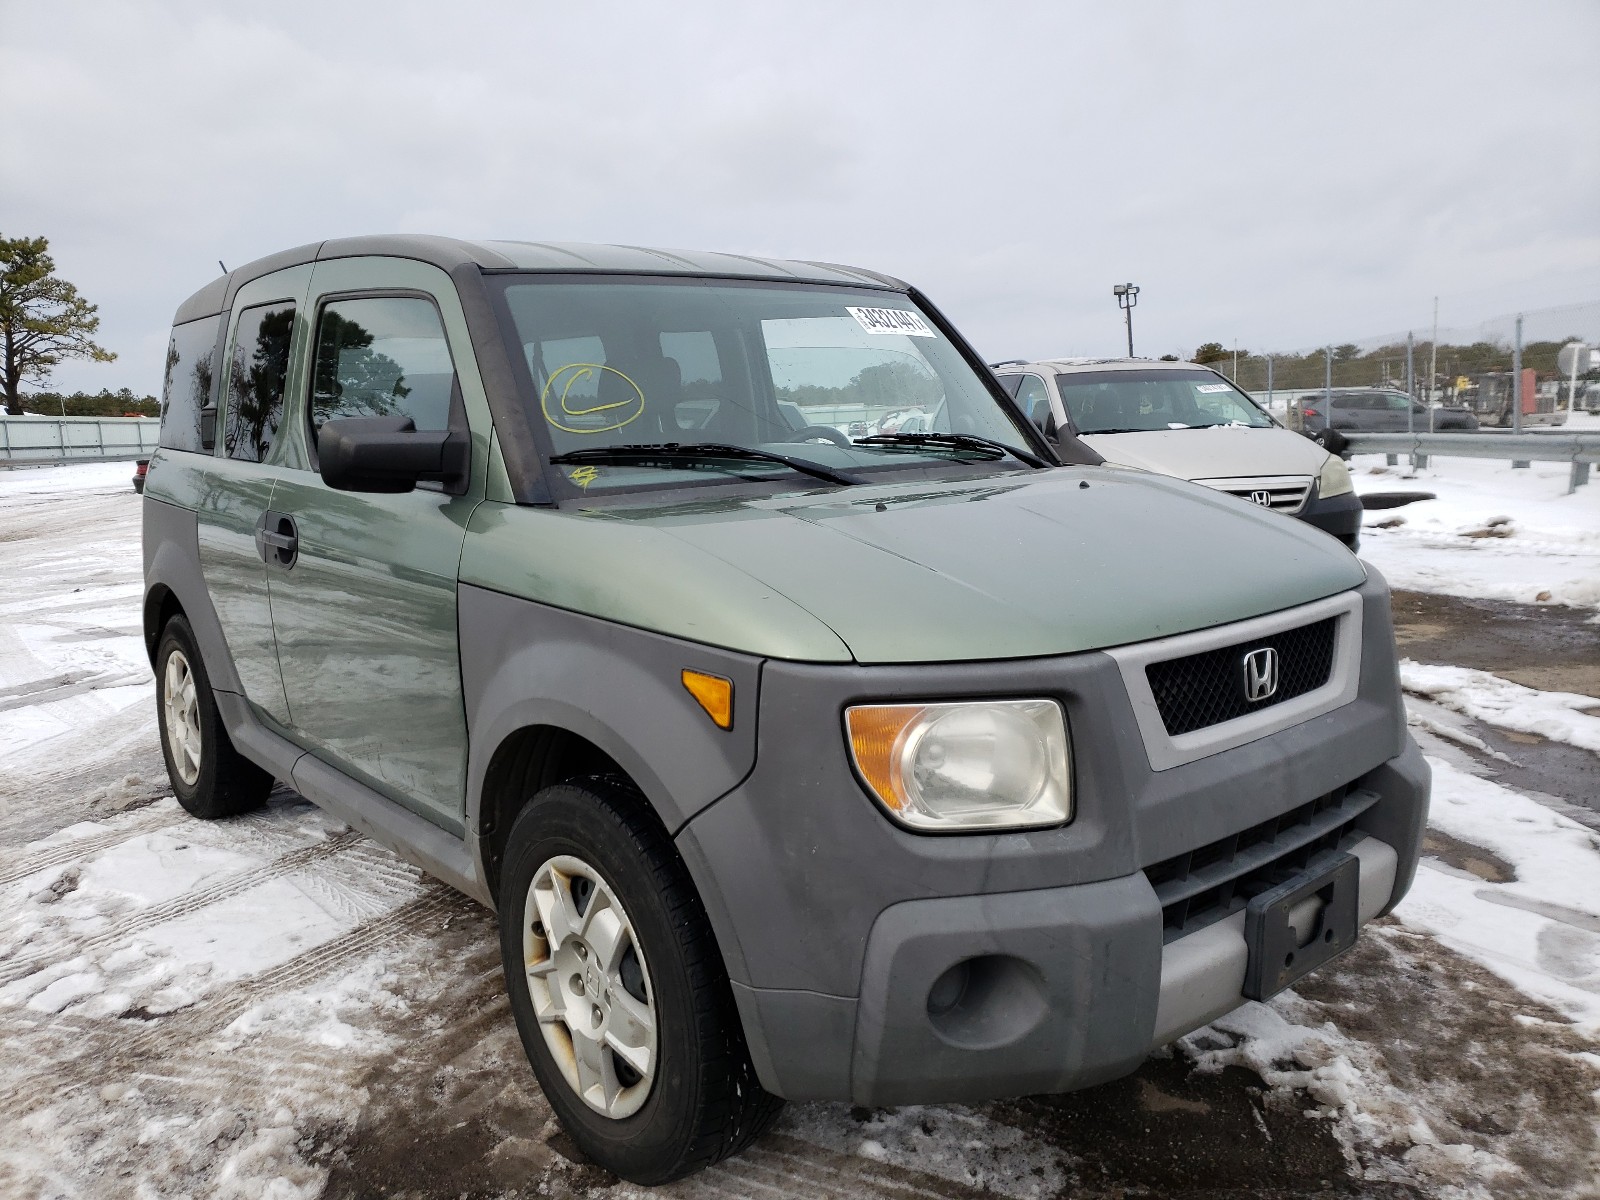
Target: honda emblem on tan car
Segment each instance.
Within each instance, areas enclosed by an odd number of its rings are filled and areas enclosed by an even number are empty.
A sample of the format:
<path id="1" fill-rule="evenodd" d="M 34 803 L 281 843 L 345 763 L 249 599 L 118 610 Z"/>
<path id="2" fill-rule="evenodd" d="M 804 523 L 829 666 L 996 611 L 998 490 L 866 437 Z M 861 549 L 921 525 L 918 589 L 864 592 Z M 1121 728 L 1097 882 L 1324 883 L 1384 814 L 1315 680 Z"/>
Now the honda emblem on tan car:
<path id="1" fill-rule="evenodd" d="M 1252 703 L 1262 702 L 1275 694 L 1278 686 L 1278 655 L 1273 647 L 1264 647 L 1247 653 L 1243 659 L 1245 698 Z"/>
<path id="2" fill-rule="evenodd" d="M 1258 489 L 1251 492 L 1250 497 L 1251 501 L 1256 504 L 1265 507 L 1271 507 L 1272 499 L 1271 492 L 1264 489 Z"/>

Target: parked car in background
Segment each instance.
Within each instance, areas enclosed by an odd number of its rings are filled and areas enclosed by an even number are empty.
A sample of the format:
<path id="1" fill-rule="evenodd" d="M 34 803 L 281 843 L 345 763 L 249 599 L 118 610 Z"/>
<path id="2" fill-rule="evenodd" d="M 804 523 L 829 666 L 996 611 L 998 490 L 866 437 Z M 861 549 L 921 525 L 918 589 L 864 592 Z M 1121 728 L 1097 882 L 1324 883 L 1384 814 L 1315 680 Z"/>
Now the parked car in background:
<path id="1" fill-rule="evenodd" d="M 1455 432 L 1477 430 L 1479 422 L 1472 412 L 1460 407 L 1439 407 L 1432 409 L 1432 424 L 1428 406 L 1397 390 L 1381 388 L 1336 388 L 1330 392 L 1302 398 L 1288 406 L 1286 425 L 1336 453 L 1344 448 L 1343 432 L 1405 432 L 1409 431 Z"/>
<path id="2" fill-rule="evenodd" d="M 264 805 L 275 778 L 497 912 L 509 1010 L 548 1104 L 585 1157 L 635 1183 L 659 1184 L 741 1151 L 768 1127 L 784 1098 L 893 1106 L 1067 1091 L 1134 1073 L 1151 1052 L 1245 1002 L 1271 997 L 1348 949 L 1412 884 L 1431 774 L 1405 723 L 1386 583 L 1307 526 L 1172 477 L 1109 466 L 1060 426 L 1049 439 L 1025 419 L 958 332 L 910 284 L 854 267 L 630 247 L 376 236 L 315 243 L 238 268 L 185 300 L 173 321 L 160 435 L 143 502 L 144 624 L 165 764 L 178 802 L 198 819 L 226 818 Z M 1276 429 L 1203 370 L 1130 368 L 1098 390 L 1141 422 L 1175 406 L 1143 455 L 1199 454 L 1227 464 L 1274 462 Z M 836 383 L 858 373 L 863 405 L 891 409 L 907 369 L 933 397 L 930 430 L 851 439 L 780 405 Z M 1296 496 L 1349 477 L 1297 438 Z"/>
<path id="3" fill-rule="evenodd" d="M 137 459 L 132 479 L 133 487 L 136 493 L 143 495 L 150 460 L 146 458 Z"/>
<path id="4" fill-rule="evenodd" d="M 1191 363 L 1140 359 L 1074 360 L 995 363 L 996 376 L 1034 423 L 1052 437 L 1058 428 L 1074 434 L 1108 461 L 1191 480 L 1307 522 L 1335 536 L 1353 550 L 1359 547 L 1362 508 L 1342 459 L 1286 430 L 1233 384 L 1211 368 Z"/>

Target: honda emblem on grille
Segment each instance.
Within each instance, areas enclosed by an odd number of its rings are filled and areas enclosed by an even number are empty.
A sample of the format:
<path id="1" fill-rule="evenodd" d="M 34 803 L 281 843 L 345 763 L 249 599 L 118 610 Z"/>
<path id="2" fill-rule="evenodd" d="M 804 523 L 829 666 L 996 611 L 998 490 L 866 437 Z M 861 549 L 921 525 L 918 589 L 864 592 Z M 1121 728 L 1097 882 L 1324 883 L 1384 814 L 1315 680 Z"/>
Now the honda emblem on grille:
<path id="1" fill-rule="evenodd" d="M 1263 489 L 1261 490 L 1253 490 L 1250 494 L 1250 500 L 1256 504 L 1265 507 L 1271 507 L 1272 499 L 1271 492 Z"/>
<path id="2" fill-rule="evenodd" d="M 1265 647 L 1249 652 L 1242 659 L 1245 699 L 1252 703 L 1263 701 L 1274 695 L 1278 687 L 1278 653 L 1273 647 Z"/>

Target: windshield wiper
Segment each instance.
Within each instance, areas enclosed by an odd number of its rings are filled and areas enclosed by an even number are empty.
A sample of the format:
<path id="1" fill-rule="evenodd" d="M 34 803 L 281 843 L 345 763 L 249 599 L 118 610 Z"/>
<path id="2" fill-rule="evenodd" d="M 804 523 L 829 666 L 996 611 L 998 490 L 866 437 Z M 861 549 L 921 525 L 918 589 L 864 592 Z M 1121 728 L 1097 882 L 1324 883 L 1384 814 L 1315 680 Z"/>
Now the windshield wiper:
<path id="1" fill-rule="evenodd" d="M 818 463 L 781 454 L 732 444 L 708 443 L 662 443 L 586 447 L 551 456 L 551 464 L 569 464 L 600 463 L 680 469 L 691 469 L 717 459 L 769 462 L 787 467 L 797 472 L 839 485 L 855 485 L 865 482 L 859 477 Z"/>
<path id="2" fill-rule="evenodd" d="M 1051 464 L 1031 452 L 1017 448 L 996 440 L 973 435 L 937 432 L 881 434 L 854 439 L 851 444 L 864 447 L 901 445 L 909 447 L 948 448 L 954 450 L 987 452 L 986 457 L 993 459 L 1009 454 L 1032 468 L 1048 468 Z"/>
<path id="3" fill-rule="evenodd" d="M 1133 432 L 1165 432 L 1165 430 L 1156 430 L 1140 427 L 1112 427 L 1080 430 L 1080 436 L 1091 436 L 1103 434 L 1117 434 Z"/>

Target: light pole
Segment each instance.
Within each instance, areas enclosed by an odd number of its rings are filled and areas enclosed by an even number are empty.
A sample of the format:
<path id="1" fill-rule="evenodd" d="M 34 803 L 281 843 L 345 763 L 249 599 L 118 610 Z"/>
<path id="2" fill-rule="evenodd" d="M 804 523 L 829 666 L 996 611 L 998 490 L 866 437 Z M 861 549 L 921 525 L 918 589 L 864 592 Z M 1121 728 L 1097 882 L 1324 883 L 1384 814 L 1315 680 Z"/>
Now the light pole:
<path id="1" fill-rule="evenodd" d="M 1139 288 L 1131 283 L 1114 285 L 1113 292 L 1116 298 L 1120 309 L 1124 311 L 1126 320 L 1128 355 L 1129 359 L 1134 356 L 1132 326 L 1132 310 L 1136 305 Z"/>

